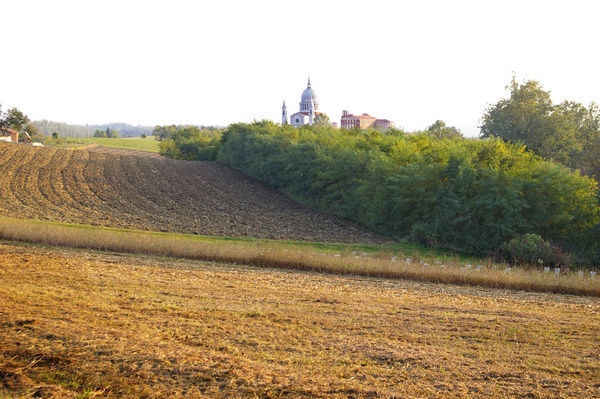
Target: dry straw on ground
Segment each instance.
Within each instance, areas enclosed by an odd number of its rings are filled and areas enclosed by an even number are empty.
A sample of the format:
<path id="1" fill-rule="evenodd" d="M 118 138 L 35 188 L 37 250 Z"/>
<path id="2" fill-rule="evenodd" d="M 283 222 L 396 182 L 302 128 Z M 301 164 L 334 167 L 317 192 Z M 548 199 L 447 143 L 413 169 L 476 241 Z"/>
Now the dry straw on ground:
<path id="1" fill-rule="evenodd" d="M 506 266 L 489 263 L 469 268 L 457 258 L 438 259 L 431 255 L 426 258 L 419 258 L 412 253 L 409 262 L 404 254 L 393 252 L 385 246 L 379 247 L 379 252 L 363 254 L 344 249 L 349 247 L 340 246 L 341 252 L 319 251 L 318 244 L 283 243 L 274 241 L 224 240 L 174 234 L 165 234 L 117 229 L 98 228 L 23 220 L 0 217 L 0 239 L 91 249 L 233 263 L 257 266 L 375 277 L 480 286 L 494 288 L 509 288 L 529 291 L 558 293 L 593 296 L 600 296 L 600 278 L 595 278 L 588 272 L 582 276 L 573 272 L 564 274 L 546 273 L 536 270 L 515 269 L 508 271 Z"/>
<path id="2" fill-rule="evenodd" d="M 0 248 L 0 316 L 0 397 L 139 397 L 156 398 L 251 397 L 360 398 L 421 397 L 468 398 L 531 397 L 600 397 L 599 329 L 600 303 L 597 298 L 525 293 L 357 277 L 329 275 L 147 257 L 101 254 L 3 244 Z"/>

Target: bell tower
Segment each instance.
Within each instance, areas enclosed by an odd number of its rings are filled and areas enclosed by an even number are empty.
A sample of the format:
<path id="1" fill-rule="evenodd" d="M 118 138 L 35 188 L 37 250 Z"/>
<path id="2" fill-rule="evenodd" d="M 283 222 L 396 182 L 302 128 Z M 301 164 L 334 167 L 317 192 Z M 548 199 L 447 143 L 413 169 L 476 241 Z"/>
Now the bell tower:
<path id="1" fill-rule="evenodd" d="M 284 99 L 282 107 L 282 125 L 284 125 L 288 123 L 287 111 L 287 107 Z"/>

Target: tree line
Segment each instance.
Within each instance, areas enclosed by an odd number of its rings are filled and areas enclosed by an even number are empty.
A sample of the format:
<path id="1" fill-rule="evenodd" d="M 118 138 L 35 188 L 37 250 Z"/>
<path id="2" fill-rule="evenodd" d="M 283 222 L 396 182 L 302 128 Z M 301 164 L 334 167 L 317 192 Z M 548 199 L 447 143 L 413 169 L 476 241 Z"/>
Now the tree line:
<path id="1" fill-rule="evenodd" d="M 153 127 L 149 126 L 135 126 L 125 123 L 94 124 L 88 125 L 83 125 L 71 124 L 46 120 L 38 120 L 33 122 L 41 134 L 47 137 L 52 137 L 53 133 L 57 133 L 60 137 L 67 138 L 100 137 L 106 137 L 97 131 L 110 132 L 110 131 L 119 132 L 120 137 L 140 137 L 143 135 L 152 135 Z M 96 136 L 97 132 L 99 136 Z"/>
<path id="2" fill-rule="evenodd" d="M 471 254 L 523 259 L 537 250 L 536 260 L 547 264 L 600 263 L 600 208 L 597 182 L 560 164 L 543 159 L 520 144 L 513 144 L 499 138 L 472 140 L 453 134 L 448 138 L 440 138 L 428 131 L 410 134 L 394 129 L 385 132 L 336 129 L 329 126 L 306 126 L 298 128 L 266 121 L 233 124 L 221 131 L 205 131 L 192 127 L 174 127 L 172 135 L 161 142 L 161 154 L 179 159 L 218 160 L 312 207 L 364 225 L 388 237 Z"/>

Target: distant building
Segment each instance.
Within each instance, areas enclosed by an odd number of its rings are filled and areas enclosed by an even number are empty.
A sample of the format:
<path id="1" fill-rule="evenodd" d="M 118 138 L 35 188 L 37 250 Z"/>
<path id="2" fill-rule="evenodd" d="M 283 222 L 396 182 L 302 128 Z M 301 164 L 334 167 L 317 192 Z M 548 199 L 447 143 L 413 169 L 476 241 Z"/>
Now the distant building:
<path id="1" fill-rule="evenodd" d="M 318 112 L 318 104 L 316 92 L 311 87 L 310 77 L 308 79 L 307 88 L 302 92 L 301 99 L 299 106 L 299 111 L 290 116 L 288 123 L 287 107 L 284 99 L 282 110 L 282 124 L 290 124 L 294 126 L 301 126 L 306 124 L 313 125 L 315 116 Z"/>
<path id="2" fill-rule="evenodd" d="M 13 142 L 18 142 L 18 138 L 19 134 L 18 131 L 8 128 L 0 128 L 0 141 Z"/>
<path id="3" fill-rule="evenodd" d="M 395 127 L 392 121 L 385 119 L 380 119 L 373 117 L 365 112 L 361 115 L 356 115 L 350 114 L 347 110 L 343 110 L 340 125 L 341 129 L 351 129 L 358 128 L 363 130 L 371 128 L 383 130 Z"/>
<path id="4" fill-rule="evenodd" d="M 315 121 L 315 117 L 320 114 L 317 96 L 315 91 L 311 86 L 311 81 L 309 76 L 306 89 L 302 93 L 299 105 L 299 111 L 288 117 L 288 109 L 285 100 L 283 101 L 281 119 L 281 124 L 289 124 L 293 126 L 313 125 Z M 345 129 L 352 129 L 357 128 L 365 130 L 371 128 L 385 130 L 394 127 L 394 122 L 389 120 L 376 118 L 366 113 L 359 115 L 353 115 L 344 110 L 341 119 L 340 128 Z M 337 123 L 332 121 L 331 125 L 337 127 Z"/>

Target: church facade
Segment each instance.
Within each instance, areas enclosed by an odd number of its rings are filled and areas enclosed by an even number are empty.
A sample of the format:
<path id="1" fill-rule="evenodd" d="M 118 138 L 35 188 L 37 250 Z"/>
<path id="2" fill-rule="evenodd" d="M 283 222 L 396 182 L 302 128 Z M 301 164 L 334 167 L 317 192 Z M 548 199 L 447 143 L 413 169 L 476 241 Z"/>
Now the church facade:
<path id="1" fill-rule="evenodd" d="M 299 105 L 299 111 L 289 116 L 285 100 L 283 101 L 281 119 L 282 125 L 289 124 L 296 127 L 306 125 L 313 125 L 315 122 L 315 118 L 319 113 L 319 106 L 316 92 L 312 88 L 309 76 L 306 89 L 302 93 Z M 352 114 L 343 109 L 340 124 L 341 129 L 362 129 L 360 130 L 373 129 L 386 130 L 394 127 L 394 122 L 387 119 L 376 118 L 366 113 L 359 115 Z M 336 122 L 330 124 L 337 127 Z"/>
<path id="2" fill-rule="evenodd" d="M 291 115 L 288 120 L 287 106 L 284 100 L 282 108 L 282 124 L 290 124 L 293 126 L 301 126 L 306 124 L 313 125 L 318 109 L 318 102 L 316 92 L 312 89 L 310 79 L 308 78 L 307 88 L 302 92 L 301 99 L 299 106 L 299 111 Z"/>

